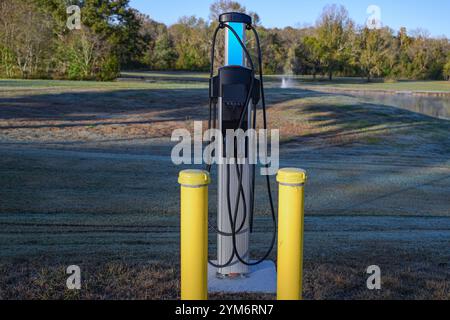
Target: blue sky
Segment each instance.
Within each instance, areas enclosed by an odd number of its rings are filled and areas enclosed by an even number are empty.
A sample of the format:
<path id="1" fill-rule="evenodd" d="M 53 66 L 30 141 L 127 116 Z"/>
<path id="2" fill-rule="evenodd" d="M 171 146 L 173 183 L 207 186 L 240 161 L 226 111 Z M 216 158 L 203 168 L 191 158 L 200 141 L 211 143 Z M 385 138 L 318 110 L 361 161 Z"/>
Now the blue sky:
<path id="1" fill-rule="evenodd" d="M 364 24 L 368 16 L 367 9 L 369 5 L 377 5 L 381 10 L 381 19 L 383 23 L 397 30 L 402 26 L 406 26 L 409 30 L 420 28 L 426 29 L 434 36 L 444 35 L 450 38 L 450 0 L 444 0 L 340 0 L 280 0 L 276 1 L 258 0 L 243 0 L 238 1 L 249 9 L 258 13 L 264 26 L 269 27 L 301 26 L 314 24 L 324 5 L 334 3 L 343 4 L 348 10 L 352 19 L 359 24 Z M 155 20 L 169 24 L 174 24 L 181 15 L 194 15 L 208 19 L 209 6 L 214 0 L 131 0 L 131 6 L 149 15 Z"/>

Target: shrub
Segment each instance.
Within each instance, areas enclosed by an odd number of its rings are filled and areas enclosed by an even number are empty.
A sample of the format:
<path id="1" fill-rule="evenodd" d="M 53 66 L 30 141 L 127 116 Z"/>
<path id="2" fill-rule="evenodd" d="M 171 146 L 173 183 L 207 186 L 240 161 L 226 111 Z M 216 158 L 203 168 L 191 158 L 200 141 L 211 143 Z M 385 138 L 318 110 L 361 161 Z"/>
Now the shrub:
<path id="1" fill-rule="evenodd" d="M 120 72 L 120 64 L 118 58 L 114 55 L 109 55 L 103 62 L 100 66 L 98 72 L 96 72 L 97 77 L 96 78 L 97 80 L 104 81 L 108 81 L 113 80 L 118 77 L 118 76 Z"/>
<path id="2" fill-rule="evenodd" d="M 449 60 L 444 67 L 443 73 L 445 78 L 448 80 L 450 80 L 450 58 Z"/>

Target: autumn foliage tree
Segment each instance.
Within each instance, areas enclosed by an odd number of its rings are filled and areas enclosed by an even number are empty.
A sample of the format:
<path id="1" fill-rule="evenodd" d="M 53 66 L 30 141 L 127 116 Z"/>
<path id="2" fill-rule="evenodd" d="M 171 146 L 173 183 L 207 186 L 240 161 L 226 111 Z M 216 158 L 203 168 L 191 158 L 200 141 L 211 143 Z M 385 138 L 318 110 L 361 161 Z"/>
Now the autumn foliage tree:
<path id="1" fill-rule="evenodd" d="M 235 11 L 249 14 L 258 26 L 263 54 L 263 68 L 265 73 L 274 74 L 282 73 L 311 75 L 315 79 L 326 80 L 338 76 L 361 76 L 372 82 L 377 78 L 404 79 L 448 79 L 450 75 L 450 43 L 448 38 L 433 38 L 424 30 L 410 31 L 405 28 L 395 31 L 385 27 L 375 30 L 357 26 L 343 6 L 337 5 L 326 6 L 313 27 L 264 28 L 258 15 L 236 1 L 228 0 L 217 0 L 211 4 L 209 20 L 193 16 L 181 18 L 171 26 L 158 22 L 132 8 L 129 0 L 0 0 L 0 77 L 12 78 L 17 77 L 27 78 L 46 77 L 65 79 L 85 79 L 108 80 L 116 78 L 123 69 L 178 70 L 209 71 L 211 42 L 212 35 L 218 24 L 217 18 L 222 12 Z M 67 27 L 67 8 L 68 4 L 80 6 L 82 28 L 71 30 Z M 223 64 L 224 36 L 222 31 L 217 39 L 216 54 L 216 67 Z M 255 38 L 248 31 L 247 44 L 251 55 L 256 58 Z"/>

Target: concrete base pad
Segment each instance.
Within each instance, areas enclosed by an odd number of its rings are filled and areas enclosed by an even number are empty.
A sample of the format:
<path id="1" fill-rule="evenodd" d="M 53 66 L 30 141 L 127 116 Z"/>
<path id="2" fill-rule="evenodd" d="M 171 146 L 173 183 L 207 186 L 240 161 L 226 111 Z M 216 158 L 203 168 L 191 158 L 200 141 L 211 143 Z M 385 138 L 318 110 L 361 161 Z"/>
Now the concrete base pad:
<path id="1" fill-rule="evenodd" d="M 267 293 L 269 294 L 276 293 L 276 269 L 273 261 L 265 261 L 258 265 L 250 267 L 250 272 L 247 277 L 229 278 L 222 279 L 217 277 L 216 268 L 208 264 L 208 288 L 209 292 L 218 293 Z"/>

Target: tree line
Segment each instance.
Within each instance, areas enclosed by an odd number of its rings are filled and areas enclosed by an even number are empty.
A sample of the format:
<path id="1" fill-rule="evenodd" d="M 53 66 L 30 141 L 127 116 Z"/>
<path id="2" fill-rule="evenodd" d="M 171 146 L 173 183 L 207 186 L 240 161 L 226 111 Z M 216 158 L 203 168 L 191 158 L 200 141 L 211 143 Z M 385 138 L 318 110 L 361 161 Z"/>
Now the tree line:
<path id="1" fill-rule="evenodd" d="M 128 0 L 1 0 L 0 5 L 0 78 L 26 78 L 87 79 L 108 80 L 116 78 L 121 70 L 132 69 L 209 71 L 211 40 L 220 13 L 228 11 L 244 12 L 250 14 L 259 28 L 264 61 L 263 66 L 265 74 L 300 74 L 331 79 L 335 76 L 365 77 L 369 81 L 375 78 L 400 79 L 450 79 L 450 43 L 448 38 L 432 38 L 423 30 L 408 31 L 404 27 L 396 32 L 388 27 L 373 30 L 363 26 L 357 26 L 343 6 L 327 5 L 314 26 L 302 28 L 263 28 L 257 13 L 251 12 L 237 2 L 228 0 L 218 0 L 211 5 L 209 21 L 193 16 L 180 18 L 177 23 L 170 26 L 158 22 L 130 7 Z M 68 15 L 67 9 L 71 4 L 81 8 L 81 28 L 73 30 L 67 27 Z M 218 66 L 222 61 L 223 37 L 219 37 L 217 51 Z M 255 56 L 255 39 L 249 34 L 248 45 Z"/>

